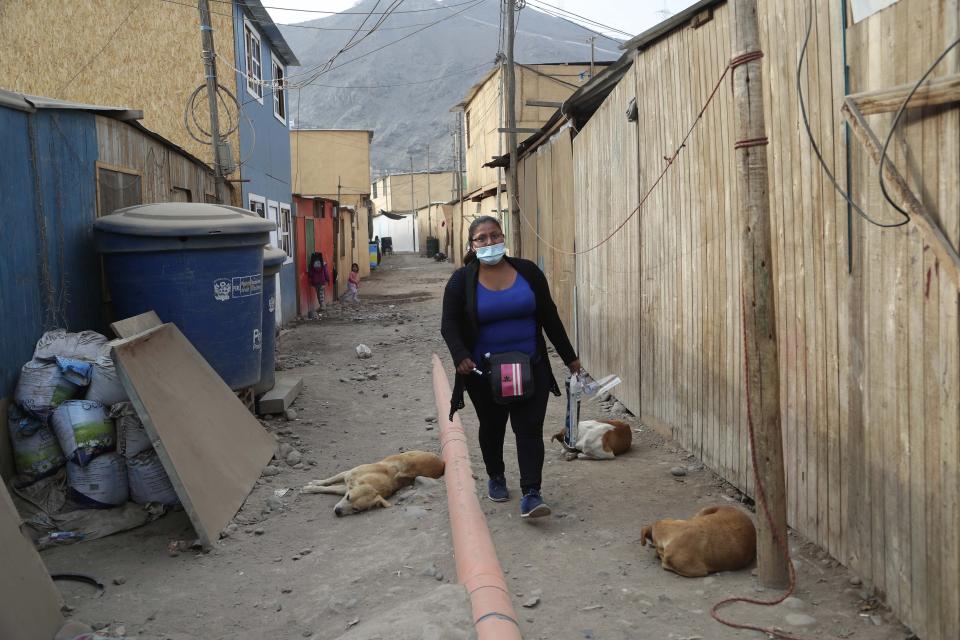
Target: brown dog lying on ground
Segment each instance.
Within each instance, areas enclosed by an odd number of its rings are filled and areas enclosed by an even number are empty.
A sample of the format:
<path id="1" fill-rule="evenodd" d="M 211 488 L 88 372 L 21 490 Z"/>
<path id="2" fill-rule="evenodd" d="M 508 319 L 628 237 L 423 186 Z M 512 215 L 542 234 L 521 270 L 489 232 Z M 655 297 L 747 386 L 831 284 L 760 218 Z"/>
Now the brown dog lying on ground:
<path id="1" fill-rule="evenodd" d="M 648 539 L 653 543 L 664 568 L 686 577 L 702 577 L 714 572 L 739 570 L 748 566 L 754 561 L 756 553 L 756 532 L 753 522 L 745 512 L 735 506 L 724 505 L 703 508 L 690 520 L 663 519 L 642 528 L 641 537 L 642 547 Z"/>
<path id="2" fill-rule="evenodd" d="M 444 474 L 444 462 L 440 457 L 432 453 L 420 451 L 408 451 L 403 453 L 389 456 L 377 463 L 360 465 L 329 478 L 310 482 L 302 489 L 302 493 L 322 493 L 340 495 L 344 496 L 335 506 L 334 511 L 337 516 L 349 515 L 370 509 L 375 506 L 381 506 L 385 508 L 392 506 L 386 499 L 401 488 L 411 485 L 418 475 L 437 479 Z"/>
<path id="3" fill-rule="evenodd" d="M 565 430 L 559 432 L 550 439 L 558 442 L 569 454 L 575 454 L 576 458 L 603 460 L 613 458 L 624 453 L 630 449 L 632 442 L 632 432 L 630 427 L 627 423 L 616 420 L 601 421 L 587 420 L 578 423 L 578 435 L 576 443 L 571 447 L 564 442 Z M 573 459 L 573 456 L 567 458 Z"/>

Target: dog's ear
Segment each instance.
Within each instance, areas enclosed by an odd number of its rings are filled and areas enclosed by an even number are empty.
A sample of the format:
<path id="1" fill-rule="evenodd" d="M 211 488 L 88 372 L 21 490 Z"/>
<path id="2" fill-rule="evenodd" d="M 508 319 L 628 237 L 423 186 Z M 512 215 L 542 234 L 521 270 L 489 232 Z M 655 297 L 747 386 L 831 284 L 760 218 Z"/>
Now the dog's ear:
<path id="1" fill-rule="evenodd" d="M 562 430 L 552 436 L 551 441 L 555 441 L 559 442 L 563 445 L 563 437 L 565 432 Z"/>
<path id="2" fill-rule="evenodd" d="M 647 525 L 643 527 L 641 531 L 641 546 L 646 546 L 646 542 L 649 538 L 651 545 L 655 543 L 654 542 L 652 534 L 652 526 Z"/>

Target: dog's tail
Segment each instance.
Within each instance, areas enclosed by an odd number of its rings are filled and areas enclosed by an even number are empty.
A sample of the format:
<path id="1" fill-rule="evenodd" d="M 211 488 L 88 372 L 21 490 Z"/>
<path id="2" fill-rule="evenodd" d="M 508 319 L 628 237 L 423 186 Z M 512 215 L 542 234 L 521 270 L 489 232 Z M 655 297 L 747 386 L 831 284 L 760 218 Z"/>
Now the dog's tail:
<path id="1" fill-rule="evenodd" d="M 641 531 L 641 546 L 645 546 L 648 539 L 653 546 L 654 542 L 652 532 L 652 526 L 648 525 L 643 527 Z"/>

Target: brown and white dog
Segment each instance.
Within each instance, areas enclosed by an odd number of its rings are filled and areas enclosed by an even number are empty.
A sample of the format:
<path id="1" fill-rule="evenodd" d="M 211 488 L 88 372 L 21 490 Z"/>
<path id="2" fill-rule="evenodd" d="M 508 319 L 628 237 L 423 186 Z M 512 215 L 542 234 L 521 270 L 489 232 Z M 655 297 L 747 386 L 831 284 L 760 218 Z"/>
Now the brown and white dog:
<path id="1" fill-rule="evenodd" d="M 587 420 L 578 423 L 578 435 L 576 443 L 571 447 L 564 442 L 565 431 L 561 431 L 554 435 L 551 440 L 556 440 L 570 454 L 574 454 L 577 458 L 598 460 L 611 459 L 628 451 L 632 444 L 632 432 L 630 427 L 627 423 L 616 420 L 603 421 Z"/>
<path id="2" fill-rule="evenodd" d="M 392 506 L 386 499 L 401 488 L 411 485 L 418 475 L 437 479 L 444 474 L 444 461 L 436 454 L 420 451 L 408 451 L 389 456 L 377 463 L 361 465 L 326 479 L 313 481 L 304 486 L 301 493 L 324 493 L 344 496 L 333 509 L 336 516 L 348 515 L 368 510 L 376 506 L 387 508 Z"/>
<path id="3" fill-rule="evenodd" d="M 724 505 L 703 508 L 690 520 L 663 519 L 641 529 L 641 546 L 646 546 L 647 539 L 651 541 L 665 569 L 686 577 L 702 577 L 714 572 L 739 570 L 748 566 L 754 561 L 756 554 L 756 532 L 751 517 L 735 506 Z"/>

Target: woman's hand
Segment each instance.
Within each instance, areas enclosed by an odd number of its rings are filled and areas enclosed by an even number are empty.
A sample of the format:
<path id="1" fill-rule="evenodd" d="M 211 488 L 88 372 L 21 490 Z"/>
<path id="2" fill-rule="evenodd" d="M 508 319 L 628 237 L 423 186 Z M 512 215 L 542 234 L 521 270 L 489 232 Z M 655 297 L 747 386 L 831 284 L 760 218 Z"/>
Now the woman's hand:
<path id="1" fill-rule="evenodd" d="M 471 358 L 466 358 L 457 365 L 457 373 L 461 375 L 468 375 L 476 368 L 476 364 L 474 362 Z"/>
<path id="2" fill-rule="evenodd" d="M 570 369 L 571 374 L 575 374 L 579 373 L 582 369 L 581 363 L 579 358 L 568 364 L 569 371 Z"/>

